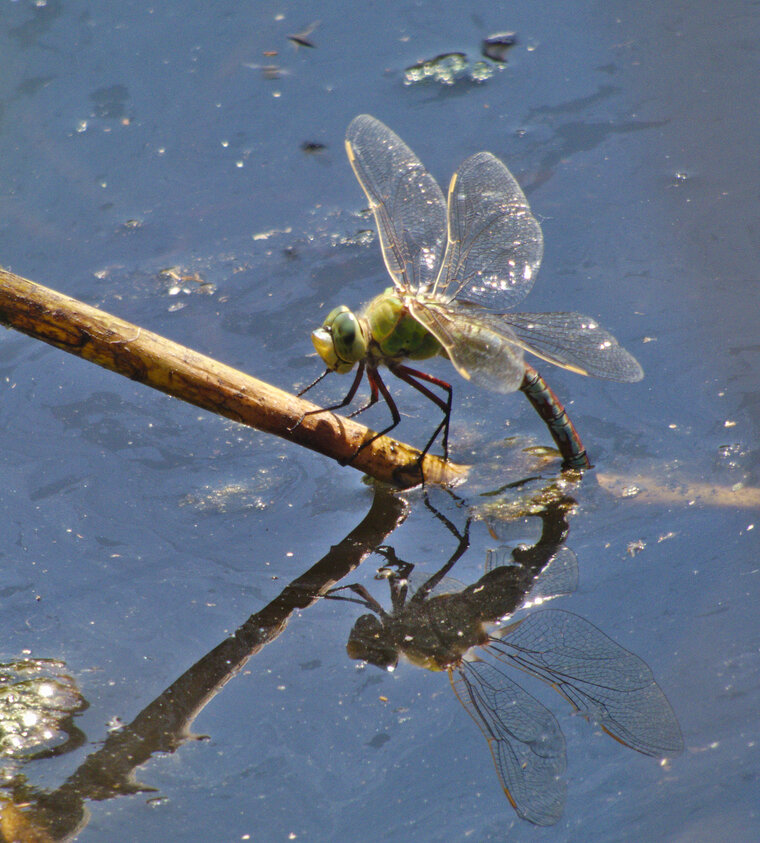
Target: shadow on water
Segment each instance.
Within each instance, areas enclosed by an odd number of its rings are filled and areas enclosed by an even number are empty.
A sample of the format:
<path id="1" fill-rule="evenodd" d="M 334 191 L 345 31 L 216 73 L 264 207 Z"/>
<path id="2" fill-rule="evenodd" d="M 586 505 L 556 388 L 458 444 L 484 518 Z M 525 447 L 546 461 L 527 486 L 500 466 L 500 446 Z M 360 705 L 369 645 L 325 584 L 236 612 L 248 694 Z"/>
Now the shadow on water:
<path id="1" fill-rule="evenodd" d="M 381 543 L 406 519 L 409 509 L 405 499 L 378 484 L 369 512 L 357 527 L 300 577 L 178 678 L 126 726 L 116 728 L 61 786 L 47 791 L 31 785 L 22 760 L 4 782 L 0 830 L 7 840 L 62 840 L 80 831 L 88 822 L 86 803 L 155 789 L 137 781 L 134 771 L 157 753 L 173 753 L 187 741 L 202 739 L 190 731 L 196 716 L 248 660 L 284 631 L 292 614 L 324 598 L 356 602 L 372 611 L 358 618 L 349 636 L 348 654 L 386 669 L 393 669 L 402 655 L 414 664 L 438 671 L 447 670 L 457 697 L 485 735 L 504 791 L 520 817 L 538 825 L 551 825 L 561 818 L 565 797 L 565 739 L 554 715 L 491 661 L 513 666 L 553 686 L 577 711 L 626 746 L 652 756 L 675 755 L 684 747 L 674 714 L 647 665 L 582 618 L 566 611 L 543 609 L 504 626 L 510 616 L 576 589 L 578 560 L 565 543 L 573 500 L 553 487 L 533 496 L 530 511 L 541 519 L 542 533 L 534 545 L 489 550 L 485 575 L 467 587 L 447 576 L 469 548 L 474 509 L 461 531 L 425 497 L 425 505 L 457 541 L 455 551 L 441 569 L 411 592 L 414 565 L 400 560 L 391 546 Z M 335 586 L 374 551 L 387 560 L 377 576 L 389 582 L 392 608 L 390 613 L 360 584 Z M 80 747 L 84 739 L 70 719 L 87 705 L 75 689 L 60 679 L 58 691 L 65 740 L 53 752 L 62 753 Z M 50 754 L 38 752 L 25 758 L 26 763 Z"/>

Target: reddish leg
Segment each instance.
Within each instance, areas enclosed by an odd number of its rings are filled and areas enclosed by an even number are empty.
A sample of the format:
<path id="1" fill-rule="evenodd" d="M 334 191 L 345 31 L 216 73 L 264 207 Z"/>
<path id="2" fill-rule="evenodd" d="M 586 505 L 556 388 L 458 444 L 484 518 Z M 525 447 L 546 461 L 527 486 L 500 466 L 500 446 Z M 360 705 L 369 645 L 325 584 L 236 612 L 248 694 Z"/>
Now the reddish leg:
<path id="1" fill-rule="evenodd" d="M 413 387 L 435 404 L 444 412 L 444 417 L 421 452 L 418 464 L 430 448 L 440 432 L 444 430 L 443 444 L 444 452 L 444 458 L 448 460 L 448 437 L 453 391 L 451 385 L 431 375 L 400 364 L 391 366 L 390 371 L 396 376 Z M 391 424 L 362 444 L 348 462 L 350 463 L 360 452 L 378 438 L 388 433 L 400 423 L 400 415 L 395 402 L 376 369 L 368 367 L 367 374 L 373 393 L 369 406 L 377 400 L 377 391 L 381 394 L 389 408 L 392 416 Z M 418 380 L 423 380 L 438 386 L 447 392 L 447 400 L 439 397 Z"/>
<path id="2" fill-rule="evenodd" d="M 389 368 L 393 374 L 417 390 L 442 410 L 444 416 L 420 454 L 420 461 L 429 450 L 442 430 L 444 458 L 448 460 L 448 440 L 453 391 L 450 384 L 436 377 L 400 364 L 396 364 Z M 363 406 L 351 413 L 347 418 L 354 418 L 378 402 L 380 395 L 384 399 L 391 413 L 392 423 L 363 443 L 346 463 L 350 463 L 362 450 L 380 437 L 387 434 L 399 424 L 401 418 L 396 404 L 388 389 L 374 366 L 366 366 L 363 361 L 359 366 L 354 382 L 341 402 L 325 408 L 309 411 L 303 415 L 292 429 L 298 426 L 306 416 L 318 413 L 339 410 L 348 405 L 353 399 L 361 382 L 365 369 L 371 392 L 369 401 Z M 424 381 L 439 387 L 446 392 L 446 400 L 433 392 L 420 381 Z M 331 371 L 328 370 L 298 394 L 302 395 L 323 379 Z"/>
<path id="3" fill-rule="evenodd" d="M 391 368 L 392 373 L 413 387 L 435 404 L 443 411 L 444 417 L 423 450 L 422 457 L 426 454 L 439 434 L 443 429 L 443 443 L 444 459 L 448 460 L 448 445 L 449 427 L 452 405 L 453 389 L 449 383 L 421 371 L 402 365 L 396 365 Z M 422 384 L 417 380 L 423 380 L 444 390 L 448 396 L 445 401 Z"/>
<path id="4" fill-rule="evenodd" d="M 377 439 L 386 434 L 396 427 L 400 421 L 400 414 L 392 397 L 376 368 L 372 367 L 367 367 L 367 376 L 371 389 L 371 396 L 368 404 L 351 415 L 354 416 L 363 411 L 378 401 L 378 392 L 383 398 L 388 406 L 392 416 L 392 420 L 391 424 L 361 444 L 357 450 L 345 464 L 349 464 L 366 447 L 371 444 Z"/>

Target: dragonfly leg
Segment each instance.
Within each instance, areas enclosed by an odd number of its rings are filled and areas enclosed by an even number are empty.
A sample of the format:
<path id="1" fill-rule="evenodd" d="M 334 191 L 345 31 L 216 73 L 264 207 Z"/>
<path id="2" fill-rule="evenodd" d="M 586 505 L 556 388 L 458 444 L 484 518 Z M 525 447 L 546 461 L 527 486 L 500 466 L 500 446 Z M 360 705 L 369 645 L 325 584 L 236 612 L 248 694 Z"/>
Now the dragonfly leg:
<path id="1" fill-rule="evenodd" d="M 411 599 L 413 603 L 421 602 L 425 600 L 433 589 L 438 585 L 467 550 L 470 544 L 469 533 L 472 518 L 468 516 L 464 529 L 461 533 L 451 521 L 431 504 L 426 493 L 424 503 L 437 519 L 443 523 L 447 528 L 459 541 L 456 549 L 444 566 L 419 587 Z"/>
<path id="2" fill-rule="evenodd" d="M 415 565 L 398 558 L 393 547 L 386 545 L 382 545 L 375 548 L 375 553 L 382 556 L 386 559 L 386 564 L 379 569 L 375 575 L 376 580 L 386 579 L 389 583 L 392 604 L 394 611 L 405 606 L 409 585 L 409 578 Z"/>
<path id="3" fill-rule="evenodd" d="M 354 418 L 373 406 L 379 400 L 378 391 L 378 386 L 375 378 L 371 374 L 369 369 L 367 373 L 371 391 L 369 400 L 366 404 L 349 414 L 348 418 Z"/>
<path id="4" fill-rule="evenodd" d="M 435 404 L 443 411 L 445 416 L 422 451 L 420 459 L 426 454 L 439 434 L 443 429 L 443 443 L 444 459 L 448 460 L 448 447 L 449 427 L 452 405 L 453 390 L 450 384 L 440 379 L 426 373 L 397 363 L 391 367 L 392 373 L 413 387 Z M 439 387 L 446 392 L 446 401 L 419 382 L 420 379 Z"/>
<path id="5" fill-rule="evenodd" d="M 387 571 L 393 576 L 408 577 L 415 565 L 398 558 L 393 547 L 386 545 L 379 545 L 374 550 L 375 553 L 381 556 L 386 560 L 386 564 L 379 570 Z M 387 578 L 383 575 L 379 574 L 374 579 L 382 579 Z M 397 570 L 391 573 L 391 566 Z"/>
<path id="6" fill-rule="evenodd" d="M 307 416 L 341 409 L 351 403 L 357 391 L 362 379 L 365 367 L 363 361 L 359 366 L 357 373 L 351 387 L 341 402 L 325 408 L 321 408 L 305 412 L 288 431 L 293 431 L 300 425 Z M 298 394 L 299 397 L 322 380 L 331 370 L 327 369 L 324 373 Z"/>
<path id="7" fill-rule="evenodd" d="M 301 397 L 309 391 L 326 377 L 332 370 L 328 368 L 314 380 L 303 389 L 297 393 L 297 397 Z"/>
<path id="8" fill-rule="evenodd" d="M 352 414 L 351 418 L 378 401 L 378 393 L 382 396 L 388 406 L 392 416 L 392 420 L 391 424 L 362 443 L 353 455 L 342 464 L 347 465 L 351 463 L 362 450 L 371 444 L 376 440 L 389 432 L 399 424 L 401 417 L 395 402 L 374 366 L 367 367 L 367 377 L 370 384 L 371 392 L 370 402 L 364 407 Z"/>
<path id="9" fill-rule="evenodd" d="M 326 599 L 343 600 L 349 602 L 355 602 L 375 612 L 382 617 L 387 617 L 387 614 L 380 604 L 371 596 L 365 587 L 360 584 L 351 584 L 331 589 L 324 595 Z M 340 596 L 336 593 L 345 590 L 350 591 L 358 595 L 360 599 L 348 597 Z"/>
<path id="10" fill-rule="evenodd" d="M 565 409 L 557 396 L 546 383 L 542 376 L 532 366 L 526 365 L 523 380 L 520 388 L 546 424 L 563 458 L 562 468 L 585 469 L 591 468 L 590 460 L 578 434 Z"/>

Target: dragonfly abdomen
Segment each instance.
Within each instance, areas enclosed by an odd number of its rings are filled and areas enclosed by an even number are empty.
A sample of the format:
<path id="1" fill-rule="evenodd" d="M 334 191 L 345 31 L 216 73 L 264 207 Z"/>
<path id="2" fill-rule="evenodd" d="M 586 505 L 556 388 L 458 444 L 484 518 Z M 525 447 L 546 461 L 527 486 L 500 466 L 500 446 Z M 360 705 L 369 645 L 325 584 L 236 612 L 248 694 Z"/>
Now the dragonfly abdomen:
<path id="1" fill-rule="evenodd" d="M 526 364 L 524 377 L 520 388 L 546 424 L 563 458 L 563 468 L 587 469 L 591 467 L 586 451 L 574 426 L 560 400 L 538 372 L 532 367 Z"/>

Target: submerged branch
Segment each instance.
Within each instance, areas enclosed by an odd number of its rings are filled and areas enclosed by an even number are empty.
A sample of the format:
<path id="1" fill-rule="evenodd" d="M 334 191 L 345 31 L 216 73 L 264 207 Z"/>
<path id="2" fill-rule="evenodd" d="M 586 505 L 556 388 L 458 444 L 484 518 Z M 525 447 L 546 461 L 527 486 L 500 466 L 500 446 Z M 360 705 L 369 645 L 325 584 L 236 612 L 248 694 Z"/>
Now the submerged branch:
<path id="1" fill-rule="evenodd" d="M 0 322 L 37 339 L 202 408 L 316 451 L 343 463 L 375 434 L 370 429 L 349 419 L 327 412 L 304 417 L 304 413 L 320 408 L 315 405 L 154 333 L 0 268 Z M 419 451 L 384 435 L 364 448 L 349 465 L 381 481 L 404 487 L 420 483 Z M 427 483 L 450 483 L 465 476 L 467 468 L 427 454 L 420 464 Z"/>

